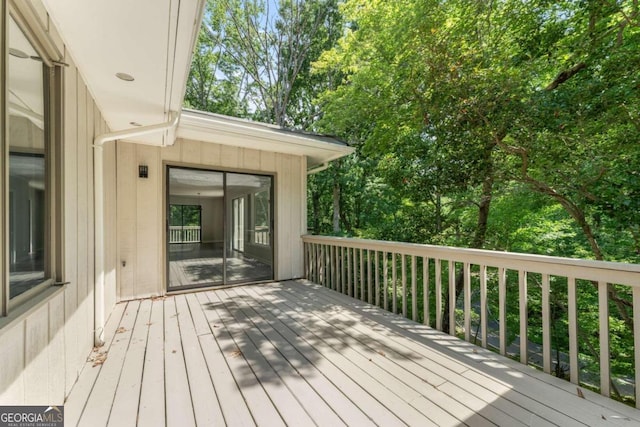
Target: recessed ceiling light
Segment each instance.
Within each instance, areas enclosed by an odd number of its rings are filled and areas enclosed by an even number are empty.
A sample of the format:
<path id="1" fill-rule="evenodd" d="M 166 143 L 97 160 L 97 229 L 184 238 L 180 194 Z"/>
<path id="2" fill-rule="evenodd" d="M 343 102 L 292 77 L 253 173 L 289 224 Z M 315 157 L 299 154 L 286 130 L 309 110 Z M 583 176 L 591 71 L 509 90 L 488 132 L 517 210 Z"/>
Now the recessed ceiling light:
<path id="1" fill-rule="evenodd" d="M 134 81 L 135 79 L 132 75 L 125 73 L 119 72 L 114 75 L 120 79 L 126 81 Z"/>
<path id="2" fill-rule="evenodd" d="M 29 55 L 23 51 L 15 48 L 9 48 L 9 54 L 13 56 L 18 58 L 25 59 L 29 58 Z"/>
<path id="3" fill-rule="evenodd" d="M 143 126 L 139 123 L 134 121 L 132 121 L 131 120 L 130 125 L 137 127 Z"/>

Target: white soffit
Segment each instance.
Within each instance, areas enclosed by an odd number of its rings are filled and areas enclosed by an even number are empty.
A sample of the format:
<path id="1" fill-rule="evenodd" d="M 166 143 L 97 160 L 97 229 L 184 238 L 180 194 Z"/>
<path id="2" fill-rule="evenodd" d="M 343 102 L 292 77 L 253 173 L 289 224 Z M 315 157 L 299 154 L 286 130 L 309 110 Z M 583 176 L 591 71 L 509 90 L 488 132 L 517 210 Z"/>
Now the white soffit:
<path id="1" fill-rule="evenodd" d="M 177 131 L 177 137 L 180 138 L 265 151 L 303 156 L 307 156 L 307 167 L 313 167 L 345 156 L 353 153 L 355 149 L 334 138 L 284 129 L 277 126 L 240 119 L 222 115 L 190 110 L 183 110 Z"/>
<path id="2" fill-rule="evenodd" d="M 52 20 L 57 27 L 73 59 L 85 80 L 110 129 L 116 131 L 132 128 L 132 121 L 144 126 L 161 123 L 170 120 L 169 112 L 181 110 L 193 49 L 200 26 L 205 0 L 43 0 Z M 158 145 L 163 143 L 161 133 L 133 140 Z M 135 81 L 123 81 L 116 77 L 116 73 L 127 73 L 134 77 Z"/>

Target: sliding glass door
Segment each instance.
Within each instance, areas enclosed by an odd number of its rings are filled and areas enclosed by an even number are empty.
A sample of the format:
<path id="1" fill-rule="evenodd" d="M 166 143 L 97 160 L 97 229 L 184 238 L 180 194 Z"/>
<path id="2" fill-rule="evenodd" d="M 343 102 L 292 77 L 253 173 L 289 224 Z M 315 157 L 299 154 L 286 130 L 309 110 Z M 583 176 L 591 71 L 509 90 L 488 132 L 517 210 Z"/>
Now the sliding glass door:
<path id="1" fill-rule="evenodd" d="M 272 205 L 273 181 L 270 176 L 168 167 L 167 178 L 167 258 L 168 290 L 176 290 L 207 286 L 265 281 L 273 280 L 273 248 L 272 227 L 273 209 Z"/>

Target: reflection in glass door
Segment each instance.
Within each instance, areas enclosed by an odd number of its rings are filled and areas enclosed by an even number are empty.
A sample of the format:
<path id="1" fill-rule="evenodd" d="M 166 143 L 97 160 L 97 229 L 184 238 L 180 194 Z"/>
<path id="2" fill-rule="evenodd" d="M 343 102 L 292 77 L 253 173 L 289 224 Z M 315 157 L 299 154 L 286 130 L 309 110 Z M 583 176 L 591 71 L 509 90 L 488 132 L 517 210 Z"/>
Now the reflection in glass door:
<path id="1" fill-rule="evenodd" d="M 226 188 L 227 198 L 230 202 L 228 209 L 230 218 L 227 224 L 231 228 L 230 232 L 231 240 L 227 247 L 225 269 L 226 283 L 254 282 L 273 279 L 273 246 L 271 240 L 272 227 L 271 222 L 271 211 L 272 177 L 266 176 L 231 173 L 226 173 Z"/>
<path id="2" fill-rule="evenodd" d="M 273 280 L 272 203 L 272 177 L 265 176 L 172 167 L 168 167 L 167 180 L 167 254 L 168 290 L 174 290 L 233 283 L 244 283 Z"/>

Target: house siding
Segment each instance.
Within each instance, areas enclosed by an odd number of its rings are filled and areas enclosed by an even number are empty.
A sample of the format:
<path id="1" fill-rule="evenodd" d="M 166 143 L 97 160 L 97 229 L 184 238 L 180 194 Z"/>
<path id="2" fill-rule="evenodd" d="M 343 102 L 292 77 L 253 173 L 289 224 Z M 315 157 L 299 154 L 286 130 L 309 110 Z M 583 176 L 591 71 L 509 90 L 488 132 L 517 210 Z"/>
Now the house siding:
<path id="1" fill-rule="evenodd" d="M 80 371 L 93 346 L 94 227 L 93 188 L 93 141 L 95 136 L 108 131 L 106 124 L 71 56 L 67 53 L 57 31 L 41 3 L 34 0 L 34 5 L 42 22 L 56 46 L 65 53 L 64 60 L 69 66 L 64 68 L 63 89 L 64 107 L 62 151 L 63 155 L 62 190 L 57 202 L 63 204 L 63 269 L 58 276 L 68 284 L 58 290 L 47 290 L 44 294 L 13 310 L 0 329 L 0 404 L 61 405 L 77 379 Z M 105 147 L 105 216 L 107 220 L 105 310 L 109 314 L 116 300 L 115 285 L 115 215 L 115 143 Z"/>
<path id="2" fill-rule="evenodd" d="M 302 245 L 301 236 L 306 230 L 306 198 L 305 193 L 306 161 L 304 157 L 229 146 L 206 142 L 178 139 L 174 145 L 162 148 L 121 142 L 117 142 L 117 177 L 118 281 L 118 297 L 122 300 L 161 295 L 165 294 L 165 230 L 164 226 L 165 194 L 165 170 L 167 164 L 217 170 L 272 174 L 275 178 L 275 242 L 276 280 L 282 280 L 303 277 Z M 145 179 L 138 178 L 138 167 L 141 163 L 148 166 L 149 177 Z"/>

